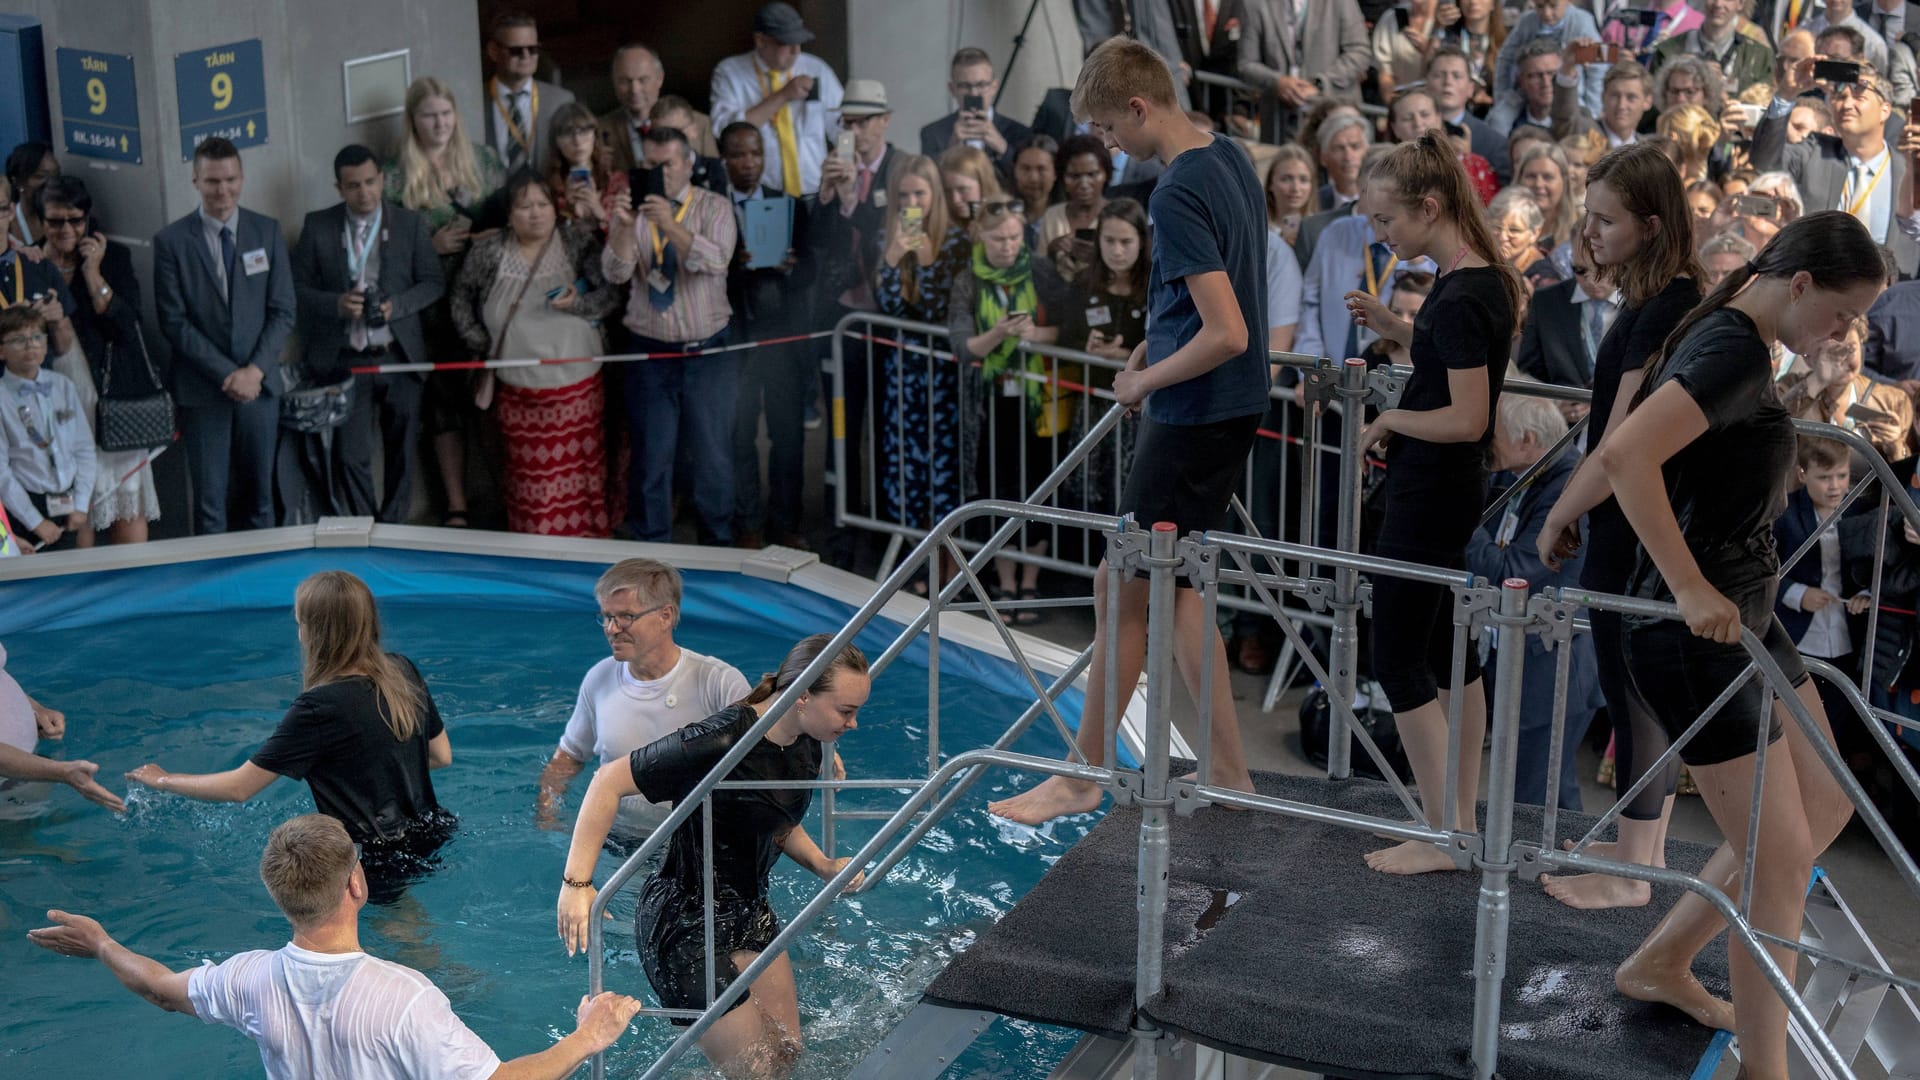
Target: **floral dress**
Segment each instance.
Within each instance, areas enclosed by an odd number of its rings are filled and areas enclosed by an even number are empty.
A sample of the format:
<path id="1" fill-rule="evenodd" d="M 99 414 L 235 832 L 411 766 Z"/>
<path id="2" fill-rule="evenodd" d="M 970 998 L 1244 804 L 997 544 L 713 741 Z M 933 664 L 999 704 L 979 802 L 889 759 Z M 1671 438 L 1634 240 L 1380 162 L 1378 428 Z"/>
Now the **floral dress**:
<path id="1" fill-rule="evenodd" d="M 963 458 L 960 442 L 961 372 L 951 356 L 931 356 L 935 343 L 925 335 L 901 333 L 905 348 L 893 348 L 883 356 L 884 393 L 873 405 L 879 434 L 881 498 L 876 509 L 885 520 L 915 528 L 928 528 L 960 505 Z M 887 315 L 935 324 L 947 323 L 949 295 L 954 276 L 968 265 L 972 245 L 964 229 L 950 229 L 930 265 L 914 267 L 916 298 L 908 300 L 902 267 L 881 265 L 875 276 L 875 299 L 880 310 Z"/>

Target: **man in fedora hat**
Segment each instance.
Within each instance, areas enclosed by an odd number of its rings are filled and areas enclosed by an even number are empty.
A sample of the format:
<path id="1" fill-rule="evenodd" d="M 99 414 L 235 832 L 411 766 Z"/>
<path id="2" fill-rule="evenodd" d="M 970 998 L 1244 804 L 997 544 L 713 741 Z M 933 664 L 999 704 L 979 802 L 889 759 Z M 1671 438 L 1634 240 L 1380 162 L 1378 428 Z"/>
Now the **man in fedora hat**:
<path id="1" fill-rule="evenodd" d="M 892 113 L 884 84 L 872 79 L 851 79 L 847 85 L 840 111 L 840 130 L 851 133 L 852 154 L 842 157 L 837 148 L 823 165 L 817 208 L 811 223 L 820 267 L 816 287 L 824 316 L 818 324 L 832 325 L 849 312 L 876 309 L 870 283 L 879 264 L 885 229 L 886 195 L 890 173 L 902 156 L 886 139 Z M 866 488 L 859 482 L 869 374 L 863 363 L 849 363 L 845 373 L 845 411 L 848 476 L 836 479 L 845 484 L 850 507 L 858 507 Z M 833 395 L 830 382 L 823 387 L 829 403 Z"/>
<path id="2" fill-rule="evenodd" d="M 792 5 L 777 0 L 762 7 L 754 18 L 752 51 L 727 58 L 714 67 L 710 91 L 713 124 L 718 130 L 741 120 L 761 128 L 765 151 L 765 172 L 768 184 L 798 198 L 818 191 L 828 139 L 843 99 L 842 85 L 825 61 L 801 50 L 814 36 Z"/>

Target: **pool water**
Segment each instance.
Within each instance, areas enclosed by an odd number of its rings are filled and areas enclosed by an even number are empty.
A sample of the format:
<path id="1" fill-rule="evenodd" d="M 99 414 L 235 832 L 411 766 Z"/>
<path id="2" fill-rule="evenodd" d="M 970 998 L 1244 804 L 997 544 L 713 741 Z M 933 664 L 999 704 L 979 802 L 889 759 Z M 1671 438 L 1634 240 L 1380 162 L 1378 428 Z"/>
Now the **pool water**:
<path id="1" fill-rule="evenodd" d="M 362 944 L 372 953 L 421 969 L 448 995 L 457 1013 L 505 1059 L 541 1049 L 572 1028 L 572 1008 L 586 988 L 586 958 L 567 958 L 556 937 L 554 907 L 569 834 L 534 827 L 534 783 L 571 711 L 581 675 L 606 652 L 587 598 L 568 610 L 486 611 L 417 600 L 383 604 L 387 645 L 418 663 L 449 726 L 456 760 L 433 775 L 438 798 L 462 820 L 439 869 L 394 906 L 362 913 Z M 119 940 L 177 970 L 252 948 L 279 948 L 290 932 L 257 878 L 257 856 L 274 825 L 313 806 L 305 784 L 281 779 L 248 804 L 214 806 L 135 788 L 125 816 L 110 815 L 61 787 L 39 819 L 0 823 L 0 961 L 10 984 L 0 1016 L 0 1077 L 76 1076 L 76 1050 L 102 1072 L 169 1077 L 258 1076 L 257 1050 L 242 1034 L 162 1012 L 123 990 L 103 967 L 42 952 L 23 936 L 52 907 L 97 916 Z M 151 760 L 177 772 L 231 769 L 264 740 L 299 689 L 299 651 L 289 610 L 110 618 L 93 627 L 11 633 L 8 666 L 36 697 L 68 714 L 68 737 L 42 751 L 99 762 L 109 787 L 123 790 L 120 773 Z M 993 773 L 873 892 L 839 901 L 793 951 L 808 1049 L 796 1076 L 841 1078 L 908 1012 L 945 961 L 1005 912 L 1093 822 L 1085 817 L 1040 833 L 993 824 L 984 805 L 1029 779 Z M 878 678 L 858 729 L 840 745 L 852 778 L 925 773 L 926 670 L 901 661 Z M 1077 1034 L 1003 1019 L 947 1072 L 952 1077 L 1044 1078 Z M 1023 701 L 943 673 L 941 746 L 947 755 L 989 743 L 1021 712 Z M 792 641 L 701 615 L 691 596 L 680 644 L 732 661 L 751 679 L 774 667 Z M 633 949 L 630 890 L 607 934 L 609 986 L 655 1003 Z M 641 1018 L 609 1055 L 610 1076 L 634 1076 L 674 1038 L 665 1021 Z M 773 905 L 784 919 L 800 909 L 819 881 L 784 859 L 774 874 Z M 842 823 L 837 854 L 851 854 L 878 823 Z M 842 806 L 897 807 L 897 791 L 844 795 Z M 1058 737 L 1029 734 L 1015 749 L 1046 756 L 1060 753 Z M 565 829 L 590 776 L 582 773 L 562 810 Z M 703 1075 L 704 1059 L 691 1053 L 674 1075 Z M 821 837 L 818 798 L 807 827 Z"/>

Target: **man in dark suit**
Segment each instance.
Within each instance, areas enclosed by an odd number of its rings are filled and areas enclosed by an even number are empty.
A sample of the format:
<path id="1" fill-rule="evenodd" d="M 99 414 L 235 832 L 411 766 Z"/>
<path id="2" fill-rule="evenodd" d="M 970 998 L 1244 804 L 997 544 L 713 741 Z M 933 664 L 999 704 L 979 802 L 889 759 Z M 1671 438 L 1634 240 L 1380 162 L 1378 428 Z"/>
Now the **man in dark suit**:
<path id="1" fill-rule="evenodd" d="M 758 549 L 766 540 L 790 547 L 808 547 L 802 532 L 805 448 L 803 412 L 814 388 L 809 342 L 794 342 L 751 349 L 745 352 L 735 413 L 734 446 L 735 502 L 734 534 L 736 546 Z M 721 144 L 729 181 L 728 196 L 740 218 L 742 239 L 728 274 L 728 295 L 733 314 L 731 336 L 735 342 L 761 341 L 805 332 L 815 261 L 809 246 L 807 204 L 763 183 L 764 141 L 758 127 L 737 121 L 722 132 Z M 758 200 L 787 200 L 792 224 L 785 260 L 777 265 L 750 267 L 748 205 Z M 763 495 L 758 437 L 763 411 L 770 444 Z"/>
<path id="2" fill-rule="evenodd" d="M 1870 68 L 1863 68 L 1858 83 L 1835 85 L 1831 97 L 1837 136 L 1811 131 L 1798 144 L 1785 141 L 1790 104 L 1776 101 L 1756 128 L 1749 151 L 1755 169 L 1786 171 L 1797 182 L 1806 212 L 1830 209 L 1846 210 L 1865 223 L 1872 234 L 1893 253 L 1901 278 L 1912 278 L 1920 268 L 1920 246 L 1899 227 L 1901 197 L 1907 182 L 1908 157 L 1888 146 L 1885 132 L 1893 108 L 1888 83 Z"/>
<path id="3" fill-rule="evenodd" d="M 1516 363 L 1520 370 L 1537 380 L 1557 385 L 1591 387 L 1595 355 L 1613 314 L 1610 288 L 1594 281 L 1588 267 L 1576 265 L 1573 279 L 1536 291 L 1529 306 Z"/>
<path id="4" fill-rule="evenodd" d="M 442 270 L 423 217 L 409 209 L 383 201 L 384 177 L 378 160 L 368 147 L 352 144 L 335 155 L 334 172 L 342 203 L 307 215 L 292 261 L 306 376 L 321 385 L 345 379 L 353 366 L 430 362 L 419 316 L 445 292 Z M 352 406 L 332 450 L 341 478 L 346 514 L 377 515 L 381 522 L 404 523 L 411 503 L 411 451 L 416 443 L 424 373 L 353 377 Z M 372 470 L 376 417 L 383 453 L 384 499 L 376 501 Z M 379 316 L 370 319 L 365 303 L 370 295 L 379 302 Z"/>
<path id="5" fill-rule="evenodd" d="M 959 109 L 923 127 L 920 133 L 922 154 L 936 159 L 955 143 L 967 143 L 986 152 L 1004 178 L 1012 177 L 1014 150 L 1031 132 L 1027 126 L 994 110 L 992 104 L 1000 88 L 990 57 L 981 49 L 968 46 L 956 51 L 950 66 L 949 91 Z M 969 98 L 978 98 L 978 108 L 967 108 Z"/>
<path id="6" fill-rule="evenodd" d="M 193 484 L 195 533 L 226 532 L 230 478 L 240 490 L 246 527 L 261 528 L 273 525 L 273 456 L 283 380 L 278 358 L 295 322 L 295 297 L 287 252 L 277 220 L 239 208 L 243 177 L 239 152 L 230 141 L 216 137 L 201 141 L 193 156 L 194 183 L 201 196 L 201 207 L 160 231 L 154 238 L 155 303 L 159 325 L 173 355 L 173 388 Z"/>
<path id="7" fill-rule="evenodd" d="M 1466 110 L 1476 85 L 1472 77 L 1469 57 L 1455 46 L 1440 46 L 1428 59 L 1425 71 L 1426 88 L 1433 97 L 1442 120 L 1465 127 L 1471 138 L 1471 151 L 1487 160 L 1502 183 L 1507 183 L 1510 171 L 1509 151 L 1506 136 Z"/>
<path id="8" fill-rule="evenodd" d="M 533 78 L 539 64 L 540 45 L 536 21 L 529 15 L 508 12 L 494 18 L 485 51 L 493 71 L 482 106 L 484 142 L 495 149 L 509 172 L 525 165 L 540 173 L 547 164 L 551 142 L 544 122 L 562 106 L 575 100 L 572 93 L 558 86 Z"/>

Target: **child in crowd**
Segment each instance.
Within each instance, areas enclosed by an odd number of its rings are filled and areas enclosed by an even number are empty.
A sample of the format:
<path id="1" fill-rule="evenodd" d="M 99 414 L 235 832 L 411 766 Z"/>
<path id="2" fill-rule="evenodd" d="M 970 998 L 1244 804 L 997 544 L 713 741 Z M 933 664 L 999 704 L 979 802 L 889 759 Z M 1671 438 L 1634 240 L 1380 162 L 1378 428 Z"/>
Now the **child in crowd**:
<path id="1" fill-rule="evenodd" d="M 16 305 L 0 310 L 0 358 L 4 358 L 5 374 L 0 376 L 0 486 L 0 500 L 21 531 L 20 537 L 43 550 L 71 548 L 88 521 L 96 461 L 94 440 L 75 387 L 65 376 L 42 368 L 48 354 L 48 333 L 45 318 L 32 306 Z"/>
<path id="2" fill-rule="evenodd" d="M 1864 515 L 1820 527 L 1838 508 L 1851 486 L 1851 454 L 1846 446 L 1833 440 L 1801 436 L 1797 446 L 1797 479 L 1802 486 L 1788 496 L 1786 509 L 1772 527 L 1783 564 L 1819 531 L 1815 546 L 1783 573 L 1775 612 L 1803 656 L 1826 661 L 1851 680 L 1858 678 L 1860 650 L 1866 646 L 1864 614 L 1871 604 L 1870 579 L 1855 580 L 1853 563 L 1863 555 L 1871 568 L 1875 515 Z M 1841 754 L 1858 768 L 1874 751 L 1851 706 L 1829 680 L 1815 679 Z"/>

